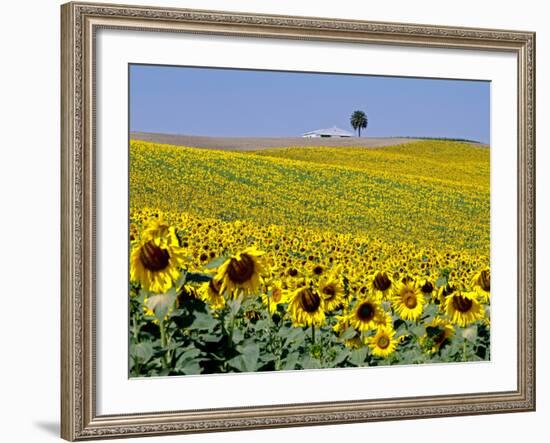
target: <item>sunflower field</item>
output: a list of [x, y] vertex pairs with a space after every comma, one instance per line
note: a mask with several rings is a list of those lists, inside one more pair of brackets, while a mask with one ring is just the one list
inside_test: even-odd
[[429, 140], [382, 148], [289, 147], [248, 152], [213, 150], [130, 141], [130, 274], [129, 278], [130, 342], [130, 373], [131, 377], [328, 368], [489, 360], [490, 356], [490, 229], [489, 148], [467, 143]]

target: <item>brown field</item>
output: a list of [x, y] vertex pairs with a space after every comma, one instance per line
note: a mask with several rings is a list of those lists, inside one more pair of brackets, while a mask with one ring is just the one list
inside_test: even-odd
[[138, 140], [163, 144], [211, 149], [229, 150], [250, 151], [283, 147], [305, 147], [312, 146], [335, 147], [360, 147], [371, 148], [403, 144], [418, 141], [418, 139], [393, 137], [377, 138], [373, 137], [327, 138], [281, 137], [212, 137], [141, 132], [132, 132], [129, 137], [133, 140]]

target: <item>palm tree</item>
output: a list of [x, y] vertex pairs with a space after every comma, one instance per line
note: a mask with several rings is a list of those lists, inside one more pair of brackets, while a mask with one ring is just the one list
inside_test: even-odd
[[358, 131], [358, 135], [360, 138], [361, 134], [361, 130], [362, 128], [366, 128], [368, 124], [368, 119], [364, 111], [357, 110], [352, 113], [350, 120], [351, 125], [353, 129]]

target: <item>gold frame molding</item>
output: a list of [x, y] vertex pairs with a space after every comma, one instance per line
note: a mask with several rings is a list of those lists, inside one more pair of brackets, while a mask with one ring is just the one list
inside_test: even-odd
[[[349, 20], [162, 8], [73, 2], [61, 6], [61, 75], [62, 79], [61, 116], [61, 207], [61, 287], [61, 436], [70, 441], [104, 438], [204, 432], [403, 419], [530, 411], [535, 411], [535, 34], [531, 32], [372, 22]], [[101, 28], [165, 32], [178, 32], [257, 37], [420, 46], [434, 48], [455, 48], [511, 52], [517, 55], [518, 65], [518, 318], [518, 382], [516, 391], [375, 400], [327, 402], [266, 406], [97, 416], [95, 405], [95, 165], [95, 101], [94, 50], [95, 32]]]

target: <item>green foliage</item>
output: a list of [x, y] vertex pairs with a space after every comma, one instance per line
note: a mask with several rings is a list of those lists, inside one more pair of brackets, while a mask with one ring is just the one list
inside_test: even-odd
[[359, 138], [361, 135], [361, 129], [362, 129], [366, 128], [368, 124], [368, 120], [366, 115], [364, 111], [357, 110], [352, 113], [352, 114], [350, 118], [350, 123], [354, 130], [358, 131]]
[[145, 306], [155, 313], [155, 317], [159, 320], [164, 319], [175, 302], [176, 296], [175, 292], [171, 292], [172, 293], [154, 295], [148, 298], [147, 302], [145, 302]]
[[[429, 362], [453, 362], [486, 360], [490, 358], [489, 348], [490, 340], [489, 328], [483, 323], [478, 323], [462, 328], [457, 327], [453, 340], [442, 344], [434, 353], [426, 352], [435, 345], [444, 330], [440, 327], [427, 324], [438, 315], [438, 305], [426, 305], [421, 323], [395, 318], [393, 324], [399, 342], [397, 351], [386, 358], [374, 357], [366, 345], [356, 349], [343, 345], [346, 341], [354, 339], [358, 333], [351, 327], [336, 335], [329, 326], [315, 330], [316, 342], [312, 340], [311, 328], [293, 327], [285, 312], [277, 312], [271, 315], [262, 307], [260, 299], [253, 298], [229, 300], [225, 308], [214, 312], [203, 301], [193, 298], [179, 300], [174, 291], [160, 295], [142, 291], [130, 300], [131, 317], [130, 358], [130, 372], [132, 376], [189, 375], [208, 373], [239, 372], [374, 366], [385, 364], [419, 364]], [[195, 276], [206, 279], [207, 275], [188, 273], [182, 283], [186, 283]], [[259, 312], [259, 318], [249, 319], [242, 314], [249, 311]], [[368, 331], [365, 336], [373, 336], [373, 331]]]

